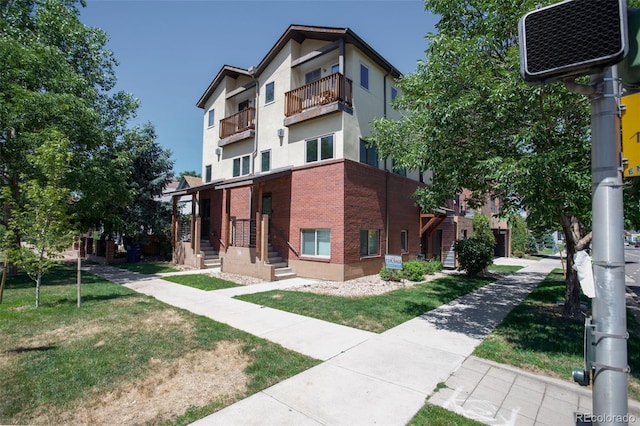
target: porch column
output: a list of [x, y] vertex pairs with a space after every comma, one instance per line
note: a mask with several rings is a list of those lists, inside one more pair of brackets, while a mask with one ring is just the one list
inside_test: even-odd
[[172, 247], [175, 247], [175, 245], [178, 239], [177, 236], [178, 231], [177, 226], [177, 197], [173, 195], [172, 200], [172, 209], [171, 232], [171, 243]]
[[195, 250], [195, 233], [196, 223], [195, 225], [197, 211], [196, 208], [197, 200], [196, 193], [192, 193], [192, 198], [191, 205], [192, 209], [190, 225], [190, 237], [191, 235], [190, 241], [191, 239], [190, 244], [191, 248]]
[[265, 214], [262, 217], [261, 223], [263, 232], [260, 235], [259, 246], [260, 244], [260, 251], [262, 254], [261, 259], [263, 263], [267, 261], [268, 257], [268, 233], [270, 216]]
[[229, 189], [226, 188], [222, 190], [223, 192], [223, 198], [222, 202], [223, 206], [222, 212], [221, 235], [220, 237], [225, 251], [229, 248], [230, 234], [230, 216], [229, 218], [230, 210], [230, 194]]

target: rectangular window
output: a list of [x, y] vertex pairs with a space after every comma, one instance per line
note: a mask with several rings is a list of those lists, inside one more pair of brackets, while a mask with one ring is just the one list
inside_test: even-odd
[[405, 176], [406, 178], [407, 172], [406, 168], [397, 167], [395, 159], [393, 159], [392, 162], [392, 168], [393, 172], [401, 176]]
[[335, 64], [331, 66], [331, 74], [339, 73], [339, 64]]
[[208, 111], [208, 127], [214, 126], [215, 124], [215, 111], [216, 110], [212, 109]]
[[246, 156], [234, 158], [233, 163], [233, 176], [235, 177], [248, 175], [250, 172], [250, 156], [246, 154]]
[[275, 92], [274, 82], [271, 82], [266, 84], [265, 89], [265, 104], [269, 103], [274, 102], [274, 98]]
[[407, 253], [408, 251], [408, 231], [404, 230], [401, 230], [400, 243], [401, 241], [401, 253]]
[[329, 135], [318, 138], [312, 139], [306, 141], [306, 163], [330, 159], [334, 158], [334, 146], [333, 135]]
[[211, 165], [207, 165], [205, 168], [205, 182], [211, 182], [212, 176], [212, 167]]
[[317, 69], [312, 71], [305, 74], [305, 84], [309, 84], [310, 83], [319, 80], [321, 77], [321, 69], [319, 68]]
[[330, 229], [303, 229], [301, 232], [301, 238], [302, 254], [306, 256], [310, 256], [328, 258], [330, 257]]
[[261, 152], [261, 170], [262, 172], [266, 172], [270, 170], [270, 150], [266, 150]]
[[360, 84], [363, 88], [368, 89], [369, 89], [369, 71], [368, 69], [365, 65], [361, 64], [360, 67]]
[[379, 230], [360, 230], [360, 256], [362, 257], [379, 255]]
[[370, 165], [377, 168], [378, 166], [379, 160], [377, 148], [376, 146], [367, 146], [367, 142], [360, 138], [360, 162]]
[[391, 99], [392, 101], [396, 99], [397, 97], [398, 92], [396, 88], [395, 87], [391, 87]]

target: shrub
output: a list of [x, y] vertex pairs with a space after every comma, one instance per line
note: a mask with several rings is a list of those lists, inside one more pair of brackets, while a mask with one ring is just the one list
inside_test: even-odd
[[517, 250], [513, 252], [513, 254], [515, 257], [522, 258], [524, 256], [524, 252], [519, 250]]
[[473, 238], [484, 242], [489, 245], [493, 247], [496, 243], [495, 236], [491, 228], [490, 221], [489, 217], [483, 214], [477, 213], [473, 217], [472, 221], [473, 227]]
[[404, 262], [402, 274], [405, 279], [415, 282], [423, 281], [426, 273], [426, 266], [427, 262], [423, 261], [415, 260]]
[[381, 278], [385, 281], [401, 281], [402, 279], [402, 271], [400, 270], [383, 267], [380, 272], [379, 274]]
[[468, 276], [474, 276], [483, 271], [493, 262], [493, 246], [491, 246], [485, 242], [473, 237], [468, 239], [458, 240], [455, 244], [454, 248], [458, 257], [459, 265], [459, 270], [464, 270]]
[[425, 262], [425, 274], [430, 275], [434, 274], [443, 270], [443, 265], [441, 261], [437, 260], [433, 259], [435, 260], [430, 260]]

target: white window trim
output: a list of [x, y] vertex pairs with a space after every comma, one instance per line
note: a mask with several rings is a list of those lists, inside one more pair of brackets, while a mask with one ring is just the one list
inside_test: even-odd
[[[360, 236], [362, 232], [367, 232], [367, 254], [363, 254], [361, 251], [362, 247], [361, 246], [359, 247], [360, 253], [360, 257], [361, 259], [368, 258], [380, 257], [381, 255], [381, 246], [380, 248], [381, 239], [380, 237], [381, 233], [379, 229], [362, 229], [360, 232]], [[368, 244], [369, 232], [376, 232], [378, 241], [377, 253], [373, 254], [369, 254], [369, 246]]]
[[[276, 96], [275, 89], [275, 83], [274, 81], [270, 81], [265, 84], [265, 104], [263, 105], [270, 105], [274, 103], [275, 103]], [[274, 86], [273, 87], [273, 100], [269, 101], [267, 101], [267, 87], [270, 85]]]
[[[216, 123], [215, 116], [215, 110], [216, 109], [212, 108], [208, 110], [206, 115], [207, 123], [207, 128], [215, 127]], [[213, 123], [211, 124], [209, 124], [209, 118], [212, 112], [213, 112]]]
[[[359, 84], [362, 89], [369, 91], [370, 89], [370, 67], [364, 63], [360, 63], [359, 74], [360, 80]], [[363, 66], [367, 71], [367, 84], [366, 88], [363, 84], [362, 77], [362, 70]]]
[[[239, 177], [246, 176], [250, 175], [251, 171], [251, 166], [250, 162], [251, 160], [250, 155], [244, 155], [242, 156], [234, 157], [232, 160], [232, 176], [235, 177]], [[234, 169], [233, 171], [234, 164], [237, 159], [239, 160], [240, 164], [240, 168], [239, 173], [238, 175], [234, 175]], [[249, 170], [247, 173], [243, 173], [243, 161], [246, 157], [247, 158], [249, 163]]]
[[[272, 158], [271, 153], [271, 149], [267, 149], [269, 150], [265, 150], [261, 151], [260, 156], [260, 168], [261, 172], [267, 172], [271, 170], [272, 169], [271, 160]], [[263, 170], [262, 167], [263, 166], [262, 161], [264, 152], [269, 154], [269, 166], [267, 170]]]
[[[336, 142], [335, 133], [330, 133], [332, 134], [327, 134], [313, 138], [305, 139], [305, 148], [304, 155], [305, 164], [312, 164], [327, 161], [334, 160], [336, 157]], [[331, 158], [325, 159], [321, 159], [321, 154], [322, 150], [321, 146], [321, 142], [323, 138], [329, 137], [329, 135], [332, 139], [332, 154]], [[317, 160], [313, 161], [307, 161], [308, 155], [308, 142], [312, 141], [315, 140], [318, 142], [317, 147]]]
[[[305, 228], [300, 230], [300, 249], [301, 257], [308, 258], [327, 259], [331, 259], [331, 228]], [[315, 240], [314, 241], [314, 251], [317, 251], [317, 247], [318, 231], [329, 231], [329, 255], [309, 254], [304, 253], [304, 231], [314, 231]]]

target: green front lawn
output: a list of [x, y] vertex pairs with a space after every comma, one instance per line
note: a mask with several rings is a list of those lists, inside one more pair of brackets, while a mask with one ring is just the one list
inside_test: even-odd
[[136, 272], [143, 274], [153, 274], [173, 272], [177, 272], [178, 271], [167, 262], [136, 262], [134, 263], [125, 263], [115, 264], [114, 266], [131, 271]]
[[351, 298], [292, 291], [274, 291], [238, 296], [239, 299], [274, 308], [378, 333], [389, 329], [492, 282], [490, 278], [470, 278], [463, 275], [452, 275], [446, 277], [389, 292], [381, 295]]
[[[571, 320], [562, 317], [562, 307], [556, 303], [564, 298], [565, 284], [562, 272], [558, 269], [549, 275], [533, 292], [502, 321], [499, 325], [474, 351], [474, 355], [501, 363], [570, 380], [573, 367], [584, 367], [583, 346], [584, 320], [580, 319]], [[630, 395], [633, 399], [640, 400], [640, 327], [632, 316], [628, 314], [628, 326], [630, 337], [628, 341], [628, 354], [631, 373], [629, 377], [630, 387]]]
[[493, 264], [488, 267], [488, 271], [501, 274], [506, 274], [515, 272], [523, 268], [522, 266], [512, 265], [497, 265]]
[[[60, 267], [44, 277], [41, 290], [41, 307], [35, 308], [35, 290], [33, 282], [24, 275], [8, 277], [0, 312], [0, 424], [55, 424], [92, 423], [81, 416], [94, 416], [102, 409], [113, 423], [126, 422], [115, 414], [118, 409], [139, 415], [144, 412], [145, 400], [154, 396], [156, 388], [176, 382], [177, 390], [204, 375], [211, 381], [220, 380], [219, 388], [224, 388], [229, 379], [216, 379], [228, 368], [237, 368], [241, 387], [208, 397], [200, 403], [189, 400], [175, 411], [155, 417], [166, 404], [147, 407], [149, 417], [139, 419], [138, 423], [169, 424], [186, 424], [315, 365], [319, 362], [285, 349], [280, 346], [200, 316], [173, 307], [87, 273], [82, 274], [82, 307], [76, 307], [75, 269], [68, 267]], [[210, 363], [219, 362], [223, 370], [202, 371]], [[195, 372], [199, 375], [186, 382], [181, 371]], [[165, 400], [173, 403], [180, 395], [167, 394]], [[117, 398], [125, 398], [120, 404], [104, 405]], [[123, 407], [136, 401], [136, 409]]]
[[165, 277], [162, 279], [172, 282], [208, 291], [212, 290], [216, 290], [241, 286], [233, 282], [202, 274], [191, 274], [189, 275], [178, 275]]

